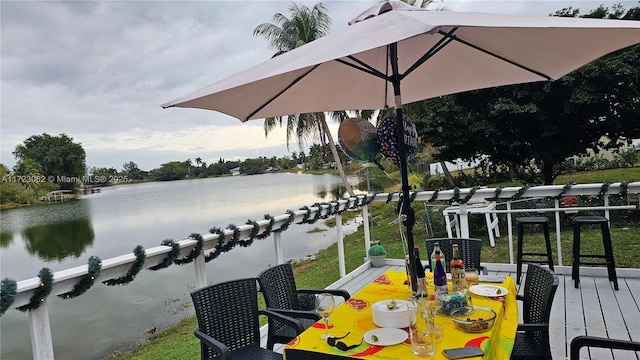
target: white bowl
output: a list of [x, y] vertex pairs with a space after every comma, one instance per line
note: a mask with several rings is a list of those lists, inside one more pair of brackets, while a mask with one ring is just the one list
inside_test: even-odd
[[393, 300], [383, 300], [373, 304], [372, 309], [373, 321], [377, 326], [387, 328], [405, 328], [409, 326], [409, 319], [407, 301], [399, 300], [395, 300], [397, 306], [393, 309], [390, 309], [386, 306]]

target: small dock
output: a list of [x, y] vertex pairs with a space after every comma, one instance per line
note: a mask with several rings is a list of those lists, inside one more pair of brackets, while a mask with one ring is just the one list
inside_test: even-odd
[[44, 196], [40, 197], [40, 201], [43, 202], [62, 202], [70, 200], [70, 196], [71, 190], [58, 190], [49, 192]]

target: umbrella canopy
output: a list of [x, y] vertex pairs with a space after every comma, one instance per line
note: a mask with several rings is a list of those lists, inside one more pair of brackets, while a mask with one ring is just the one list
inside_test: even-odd
[[[524, 16], [420, 10], [398, 1], [391, 1], [370, 8], [351, 21], [347, 27], [178, 99], [161, 105], [165, 107], [190, 107], [220, 111], [244, 121], [292, 114], [357, 109], [380, 109], [393, 105], [396, 110], [396, 129], [403, 129], [402, 104], [464, 91], [505, 85], [556, 79], [608, 53], [640, 42], [640, 22], [632, 21]], [[402, 183], [402, 219], [407, 231], [407, 244], [413, 287], [416, 291], [416, 264], [412, 229], [415, 219], [410, 203], [406, 156], [403, 131], [396, 131], [398, 154]]]
[[354, 109], [379, 109], [396, 104], [390, 82], [392, 73], [387, 46], [396, 42], [402, 104], [469, 90], [512, 84], [556, 79], [608, 53], [640, 42], [640, 22], [634, 21], [506, 15], [441, 11], [428, 11], [393, 3], [378, 5], [367, 14], [376, 14], [384, 5], [395, 9], [361, 21], [178, 99], [162, 105], [216, 110], [244, 121], [291, 114]]

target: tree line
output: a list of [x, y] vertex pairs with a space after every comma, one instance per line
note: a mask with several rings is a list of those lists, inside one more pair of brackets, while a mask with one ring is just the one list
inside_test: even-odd
[[[230, 175], [235, 168], [239, 174], [250, 175], [300, 168], [311, 170], [319, 170], [331, 163], [330, 151], [326, 145], [312, 145], [308, 155], [302, 151], [281, 157], [262, 157], [233, 161], [222, 158], [209, 164], [200, 157], [178, 161], [172, 161], [161, 164], [159, 168], [152, 169], [147, 171], [140, 169], [137, 163], [130, 161], [123, 164], [120, 170], [113, 167], [86, 167], [86, 152], [80, 143], [74, 142], [72, 138], [65, 134], [55, 136], [45, 133], [29, 137], [23, 143], [16, 146], [13, 154], [18, 161], [12, 169], [0, 163], [0, 203], [32, 204], [48, 192], [56, 190], [64, 190], [75, 191], [80, 185], [106, 186], [121, 183], [149, 181], [169, 181], [186, 179], [214, 177]], [[340, 150], [342, 161], [347, 159], [345, 154]]]

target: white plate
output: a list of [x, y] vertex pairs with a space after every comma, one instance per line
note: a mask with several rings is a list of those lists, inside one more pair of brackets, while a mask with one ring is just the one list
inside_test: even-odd
[[496, 297], [505, 296], [509, 291], [505, 288], [500, 286], [492, 285], [477, 285], [469, 287], [469, 291], [477, 295], [491, 297]]
[[[388, 346], [398, 344], [404, 342], [408, 337], [408, 333], [402, 329], [392, 328], [378, 328], [369, 331], [364, 334], [364, 341], [371, 345]], [[374, 335], [377, 337], [377, 341], [374, 341], [373, 337]]]

